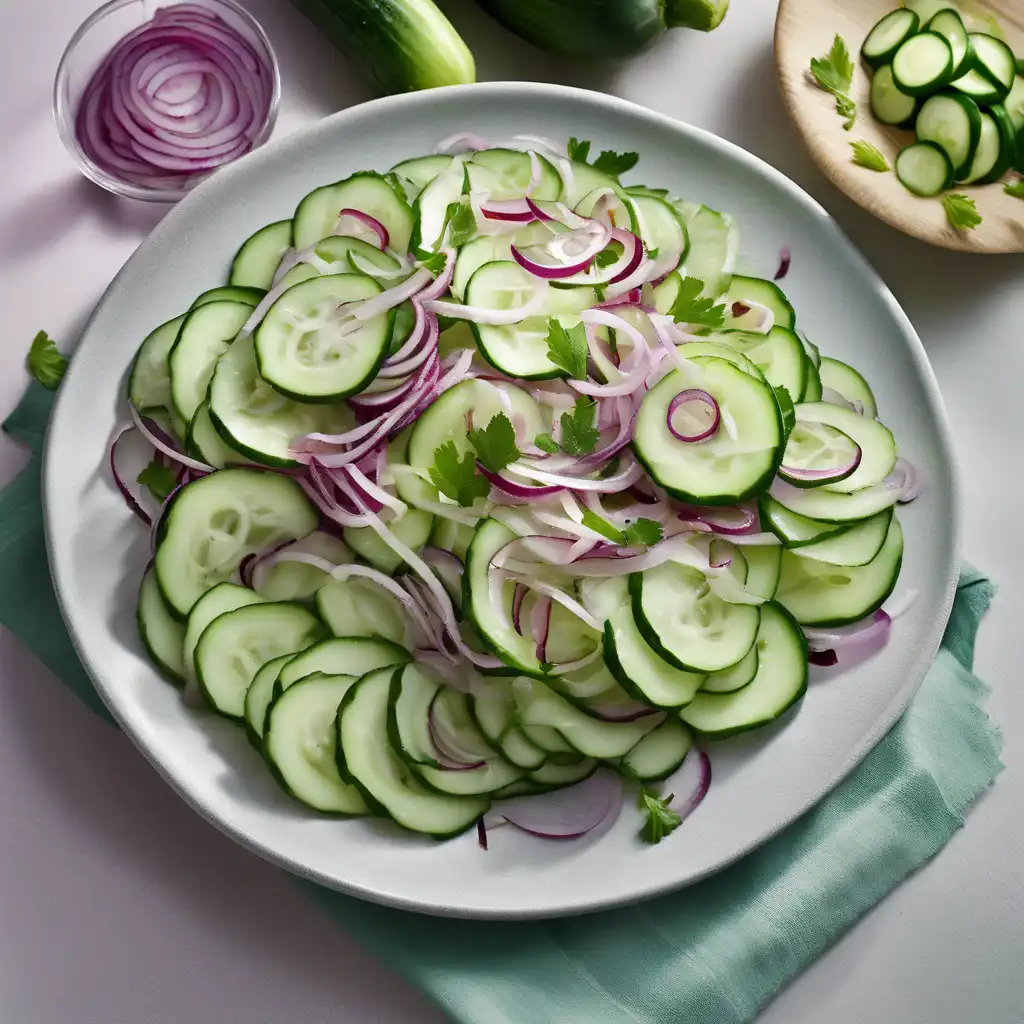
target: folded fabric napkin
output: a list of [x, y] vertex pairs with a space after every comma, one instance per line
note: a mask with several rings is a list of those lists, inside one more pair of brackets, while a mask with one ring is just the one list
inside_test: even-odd
[[[751, 1020], [769, 999], [907, 875], [937, 853], [963, 823], [966, 811], [1000, 771], [1001, 737], [980, 706], [988, 688], [971, 672], [977, 627], [995, 589], [984, 575], [965, 567], [941, 649], [918, 694], [898, 724], [832, 794], [776, 838], [725, 871], [696, 886], [630, 908], [556, 921], [516, 923], [441, 920], [371, 905], [304, 882], [302, 887], [349, 933], [435, 999], [456, 1020], [470, 1024], [740, 1024]], [[34, 383], [3, 429], [32, 448], [32, 462], [0, 495], [0, 622], [21, 638], [91, 709], [110, 719], [78, 660], [61, 621], [48, 573], [40, 500], [40, 454], [52, 396]]]

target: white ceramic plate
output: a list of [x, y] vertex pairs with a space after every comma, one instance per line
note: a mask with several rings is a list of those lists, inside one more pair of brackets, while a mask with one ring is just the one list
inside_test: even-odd
[[[80, 655], [113, 714], [157, 769], [195, 809], [239, 842], [296, 873], [362, 898], [436, 914], [482, 917], [531, 917], [577, 913], [641, 899], [694, 882], [738, 858], [790, 823], [833, 788], [892, 725], [919, 684], [936, 651], [957, 577], [960, 510], [949, 433], [937, 386], [919, 340], [891, 294], [819, 205], [777, 171], [726, 141], [605, 95], [532, 84], [488, 84], [394, 97], [339, 113], [223, 169], [169, 214], [118, 275], [88, 325], [60, 394], [48, 436], [44, 487], [51, 565], [62, 609]], [[148, 555], [148, 537], [128, 513], [108, 477], [105, 454], [116, 423], [125, 420], [122, 379], [145, 333], [186, 308], [197, 293], [223, 281], [236, 246], [259, 225], [289, 216], [307, 191], [366, 167], [385, 169], [401, 159], [431, 150], [437, 140], [465, 129], [497, 138], [522, 132], [593, 139], [595, 149], [636, 150], [642, 160], [630, 179], [664, 187], [739, 217], [744, 262], [771, 276], [784, 243], [792, 247], [793, 265], [786, 286], [802, 327], [823, 351], [860, 367], [876, 390], [882, 417], [928, 480], [924, 495], [902, 512], [907, 545], [898, 591], [921, 591], [910, 612], [898, 620], [887, 648], [862, 667], [812, 687], [799, 709], [776, 726], [713, 747], [714, 781], [706, 802], [681, 831], [654, 848], [636, 841], [639, 816], [630, 806], [607, 832], [574, 841], [542, 841], [508, 828], [493, 832], [490, 852], [480, 851], [473, 833], [442, 844], [366, 821], [337, 821], [308, 814], [281, 793], [240, 730], [211, 714], [189, 709], [147, 663], [135, 629], [136, 590]]]

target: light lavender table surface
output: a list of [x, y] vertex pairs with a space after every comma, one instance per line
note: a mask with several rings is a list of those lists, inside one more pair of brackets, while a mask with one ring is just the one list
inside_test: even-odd
[[[965, 555], [992, 574], [1003, 587], [982, 632], [977, 666], [996, 689], [989, 708], [1006, 735], [1006, 771], [944, 852], [882, 904], [764, 1011], [763, 1024], [1020, 1024], [1024, 1019], [1024, 815], [1024, 685], [1021, 680], [1024, 558], [1022, 443], [1024, 439], [1024, 259], [944, 253], [898, 235], [843, 199], [809, 163], [778, 102], [772, 62], [773, 0], [736, 0], [724, 26], [708, 38], [678, 31], [635, 62], [610, 69], [577, 68], [541, 55], [497, 28], [468, 0], [450, 0], [443, 4], [476, 53], [480, 78], [554, 81], [609, 91], [714, 131], [777, 165], [828, 207], [881, 273], [913, 319], [935, 366], [956, 432], [966, 494]], [[0, 1015], [5, 1024], [340, 1024], [436, 1024], [446, 1018], [424, 998], [356, 946], [278, 871], [234, 845], [191, 812], [160, 780], [126, 739], [85, 711], [14, 639], [0, 629]], [[95, 0], [5, 0], [0, 6], [0, 290], [4, 320], [0, 357], [0, 415], [12, 408], [24, 384], [22, 361], [32, 335], [43, 327], [65, 344], [76, 337], [106, 284], [161, 215], [161, 208], [116, 200], [80, 177], [59, 142], [50, 118], [50, 85], [62, 48]], [[278, 135], [369, 96], [344, 60], [283, 0], [248, 0], [276, 46], [285, 83]], [[25, 456], [4, 437], [0, 441], [0, 481], [15, 474]]]

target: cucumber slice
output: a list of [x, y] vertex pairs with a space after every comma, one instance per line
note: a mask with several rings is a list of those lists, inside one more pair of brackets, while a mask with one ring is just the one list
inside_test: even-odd
[[912, 144], [901, 150], [895, 162], [895, 173], [905, 188], [917, 195], [925, 197], [936, 196], [952, 186], [954, 179], [954, 169], [947, 154], [940, 146], [933, 142], [926, 141]]
[[[724, 333], [710, 335], [709, 340], [698, 342], [689, 342], [676, 346], [678, 353], [685, 359], [690, 360], [698, 356], [711, 356], [728, 361], [756, 380], [766, 382], [765, 375], [757, 365], [729, 341], [746, 332], [722, 332]], [[765, 335], [751, 335], [752, 338], [764, 339]]]
[[909, 96], [931, 95], [950, 82], [955, 70], [953, 51], [949, 41], [937, 32], [926, 31], [910, 37], [899, 47], [892, 59], [891, 65], [895, 84], [900, 91]]
[[396, 598], [370, 580], [352, 577], [329, 582], [316, 591], [315, 600], [317, 611], [335, 637], [361, 636], [378, 637], [403, 646], [414, 646], [418, 631]]
[[532, 725], [520, 722], [520, 729], [530, 742], [546, 753], [549, 759], [548, 764], [555, 762], [561, 763], [562, 759], [568, 758], [571, 763], [575, 764], [580, 756], [570, 744], [552, 727]]
[[734, 665], [746, 655], [754, 641], [759, 622], [759, 606], [729, 604], [711, 592], [702, 573], [688, 567], [670, 562], [630, 576], [630, 591], [636, 624], [647, 643], [666, 660], [688, 671], [703, 673], [718, 671]]
[[353, 780], [371, 807], [380, 809], [402, 827], [442, 838], [458, 835], [473, 825], [489, 808], [489, 798], [478, 796], [464, 797], [439, 794], [430, 790], [411, 773], [390, 745], [388, 734], [388, 717], [393, 669], [381, 669], [363, 676], [346, 694], [338, 710], [337, 723], [337, 760], [342, 777]]
[[407, 763], [422, 764], [439, 767], [435, 754], [435, 746], [430, 732], [429, 719], [430, 707], [443, 684], [414, 664], [408, 664], [395, 670], [391, 685], [392, 690], [388, 710], [388, 735], [391, 746]]
[[415, 189], [414, 195], [409, 198], [414, 198], [432, 181], [441, 173], [449, 168], [453, 161], [453, 156], [445, 154], [433, 154], [400, 162], [391, 168], [390, 172], [398, 175], [407, 182], [411, 183]]
[[855, 470], [844, 479], [823, 485], [825, 490], [848, 494], [879, 483], [884, 480], [893, 469], [897, 458], [897, 447], [892, 433], [878, 421], [826, 402], [800, 403], [795, 407], [796, 429], [803, 425], [810, 427], [830, 427], [851, 439], [861, 448], [861, 460]]
[[729, 288], [738, 253], [740, 236], [738, 226], [732, 218], [702, 205], [677, 202], [675, 206], [682, 213], [689, 237], [689, 249], [683, 266], [680, 270], [681, 275], [696, 277], [704, 282], [703, 295], [716, 298]]
[[444, 550], [449, 551], [464, 563], [468, 549], [474, 534], [474, 528], [465, 524], [437, 516], [430, 540], [431, 544]]
[[758, 663], [757, 674], [749, 684], [736, 692], [727, 694], [701, 693], [679, 714], [685, 723], [709, 738], [720, 739], [767, 724], [781, 716], [805, 695], [808, 678], [807, 645], [802, 631], [787, 611], [774, 601], [763, 605], [757, 637]]
[[973, 69], [986, 79], [996, 88], [998, 95], [993, 102], [1002, 103], [1012, 88], [1016, 74], [1016, 58], [1006, 42], [986, 33], [972, 33], [968, 36], [969, 48], [969, 60]]
[[188, 426], [185, 438], [185, 448], [187, 454], [217, 469], [222, 469], [232, 465], [253, 465], [252, 461], [226, 443], [213, 424], [208, 400], [204, 400], [198, 408]]
[[412, 270], [403, 266], [395, 257], [360, 238], [343, 235], [331, 235], [319, 241], [313, 248], [313, 253], [328, 269], [320, 269], [305, 261], [298, 263], [285, 274], [278, 283], [279, 288], [285, 289], [324, 274], [328, 275], [354, 273], [371, 277], [386, 287], [392, 287], [412, 274]]
[[466, 190], [465, 158], [457, 157], [450, 162], [449, 166], [428, 183], [417, 197], [412, 208], [414, 224], [409, 245], [414, 253], [418, 247], [432, 252], [443, 244], [442, 232], [446, 224], [448, 207], [453, 203], [460, 201]]
[[565, 763], [557, 763], [550, 761], [538, 769], [528, 773], [527, 780], [545, 789], [553, 789], [568, 786], [584, 780], [594, 773], [600, 765], [594, 758], [580, 757], [575, 760]]
[[333, 274], [319, 277], [290, 287], [268, 310], [255, 335], [257, 361], [262, 378], [279, 392], [298, 401], [317, 402], [335, 402], [363, 390], [375, 376], [387, 353], [392, 327], [391, 315], [383, 313], [363, 321], [348, 321], [337, 312], [341, 306], [373, 297], [383, 290], [373, 279], [362, 274]]
[[631, 197], [641, 237], [649, 253], [656, 251], [649, 279], [656, 280], [673, 271], [685, 261], [689, 247], [688, 233], [682, 216], [669, 202], [653, 196], [639, 195]]
[[747, 592], [766, 600], [774, 598], [778, 585], [781, 568], [782, 545], [759, 545], [746, 547], [741, 553], [739, 548], [734, 549], [745, 558], [747, 572], [744, 587]]
[[733, 275], [728, 290], [722, 299], [726, 306], [725, 329], [730, 330], [748, 330], [756, 326], [763, 319], [760, 309], [752, 308], [747, 312], [734, 311], [733, 306], [738, 303], [742, 305], [756, 304], [765, 307], [772, 313], [774, 325], [791, 330], [795, 327], [795, 312], [782, 290], [774, 282], [762, 279]]
[[527, 675], [542, 675], [543, 671], [535, 652], [535, 645], [532, 638], [520, 636], [511, 625], [511, 609], [514, 586], [510, 581], [504, 581], [501, 592], [506, 611], [503, 616], [493, 607], [489, 584], [489, 567], [493, 558], [501, 548], [516, 538], [516, 534], [496, 519], [486, 518], [479, 523], [467, 553], [464, 581], [465, 593], [463, 604], [468, 617], [475, 626], [486, 646], [501, 658], [506, 665]]
[[137, 623], [140, 636], [150, 658], [165, 677], [176, 685], [185, 685], [187, 676], [183, 653], [185, 626], [171, 615], [163, 600], [153, 569], [149, 567], [144, 574], [140, 588], [137, 609]]
[[872, 561], [881, 549], [888, 533], [889, 523], [893, 513], [891, 509], [886, 509], [854, 525], [837, 536], [829, 537], [794, 549], [794, 553], [803, 558], [809, 558], [839, 566], [862, 566]]
[[823, 356], [819, 372], [822, 385], [831, 389], [853, 404], [860, 403], [863, 415], [873, 418], [877, 417], [877, 406], [873, 392], [864, 377], [852, 367], [838, 360]]
[[[613, 227], [625, 228], [635, 234], [639, 234], [639, 228], [633, 199], [616, 183], [595, 188], [580, 199], [574, 207], [576, 213], [584, 217], [592, 217], [599, 201], [604, 200], [604, 214], [602, 218]], [[606, 197], [613, 195], [611, 201]]]
[[260, 667], [266, 662], [283, 654], [299, 651], [317, 641], [323, 633], [323, 624], [308, 610], [295, 602], [261, 603], [227, 612], [214, 619], [201, 635], [195, 651], [196, 674], [202, 694], [212, 709], [228, 718], [243, 719], [246, 692]]
[[918, 141], [931, 141], [944, 150], [953, 166], [955, 177], [965, 174], [969, 169], [977, 147], [981, 129], [981, 117], [977, 104], [969, 97], [958, 92], [946, 92], [929, 98], [923, 103], [917, 117], [915, 130]]
[[982, 116], [982, 130], [978, 149], [965, 183], [974, 183], [985, 184], [999, 180], [1012, 165], [1016, 154], [1016, 133], [1011, 120], [1004, 107], [994, 104]]
[[[403, 561], [381, 537], [371, 527], [346, 527], [343, 532], [344, 540], [360, 558], [372, 566], [390, 575], [396, 574], [403, 566]], [[410, 507], [402, 517], [389, 523], [389, 528], [395, 536], [413, 550], [417, 551], [425, 545], [430, 537], [434, 521], [433, 514]]]
[[185, 423], [189, 422], [206, 396], [217, 362], [227, 350], [252, 312], [252, 305], [230, 301], [216, 301], [195, 309], [186, 315], [168, 357], [172, 406]]
[[589, 164], [566, 160], [565, 165], [561, 165], [564, 177], [561, 201], [571, 208], [575, 208], [584, 197], [598, 189], [618, 188], [618, 181]]
[[246, 735], [256, 750], [262, 752], [266, 714], [274, 695], [274, 688], [280, 669], [292, 658], [292, 654], [285, 654], [266, 662], [257, 672], [247, 690], [243, 704], [243, 712]]
[[281, 260], [292, 245], [292, 221], [288, 219], [269, 224], [257, 231], [244, 242], [233, 259], [229, 280], [230, 285], [268, 290], [272, 287], [274, 277]]
[[853, 520], [863, 519], [895, 504], [898, 499], [899, 491], [883, 483], [864, 488], [854, 493], [844, 494], [825, 487], [810, 489], [797, 489], [780, 480], [775, 480], [770, 487], [770, 495], [789, 511], [812, 520], [821, 520], [827, 523], [849, 524]]
[[174, 617], [184, 620], [198, 599], [213, 586], [231, 577], [248, 554], [258, 555], [282, 543], [295, 540], [315, 530], [319, 517], [297, 483], [281, 475], [245, 469], [229, 469], [208, 475], [181, 488], [170, 501], [158, 526], [155, 571], [162, 595]]
[[514, 681], [511, 688], [523, 725], [546, 726], [555, 729], [573, 749], [584, 756], [605, 759], [622, 757], [665, 719], [662, 714], [652, 714], [633, 721], [607, 721], [590, 715], [542, 682], [521, 677]]
[[[643, 397], [636, 421], [632, 449], [656, 482], [681, 501], [698, 505], [731, 505], [764, 489], [776, 472], [782, 452], [782, 418], [772, 389], [725, 360], [712, 357], [693, 358], [694, 371], [672, 370]], [[724, 423], [713, 437], [698, 444], [678, 440], [668, 429], [668, 410], [675, 395], [688, 388], [699, 388], [713, 395], [721, 410]]]
[[510, 234], [503, 235], [485, 235], [470, 241], [458, 250], [450, 289], [454, 299], [463, 302], [467, 286], [474, 273], [483, 265], [497, 261], [508, 262], [512, 260], [510, 248], [514, 236]]
[[807, 382], [804, 394], [801, 401], [806, 402], [813, 402], [822, 400], [822, 383], [818, 366], [808, 357], [807, 370]]
[[886, 65], [877, 69], [872, 78], [870, 90], [870, 104], [873, 115], [882, 123], [888, 125], [911, 126], [918, 104], [917, 99], [901, 92], [894, 81], [891, 65]]
[[873, 560], [863, 566], [838, 566], [802, 557], [790, 551], [784, 554], [778, 599], [802, 625], [837, 626], [858, 621], [877, 610], [892, 592], [901, 566], [903, 547], [903, 537], [898, 518], [892, 515], [883, 545]]
[[798, 336], [790, 329], [775, 324], [767, 334], [738, 331], [727, 331], [715, 337], [744, 354], [755, 364], [772, 387], [785, 387], [793, 401], [798, 401], [806, 389], [807, 377], [806, 359], [803, 347]]
[[1024, 78], [1019, 70], [1012, 87], [1003, 105], [1012, 124], [1015, 133], [1019, 133], [1024, 127]]
[[282, 692], [307, 676], [318, 673], [334, 676], [343, 675], [355, 678], [380, 668], [403, 665], [411, 660], [409, 652], [402, 646], [379, 638], [363, 637], [333, 637], [318, 642], [304, 649], [282, 666], [275, 681], [274, 693]]
[[500, 752], [504, 758], [513, 764], [530, 771], [540, 768], [547, 760], [547, 753], [530, 741], [514, 719], [515, 704], [512, 700], [509, 683], [503, 680], [495, 680], [486, 695], [470, 695], [469, 709], [477, 726], [490, 745]]
[[[254, 575], [253, 586], [257, 593], [270, 601], [300, 601], [310, 598], [329, 581], [330, 576], [317, 566], [295, 561], [280, 561]], [[354, 556], [347, 546], [338, 538], [322, 530], [318, 530], [287, 546], [287, 552], [307, 554], [322, 558], [334, 565], [348, 564], [354, 561]]]
[[279, 467], [295, 467], [299, 466], [289, 447], [294, 439], [313, 432], [332, 434], [350, 429], [354, 422], [351, 410], [344, 404], [331, 405], [296, 402], [285, 397], [264, 381], [258, 369], [254, 339], [249, 336], [239, 338], [219, 360], [209, 387], [210, 416], [214, 426], [227, 445], [257, 463]]
[[413, 215], [404, 197], [399, 195], [385, 177], [375, 172], [365, 171], [356, 173], [347, 179], [316, 189], [301, 200], [293, 216], [293, 245], [298, 250], [307, 249], [332, 233], [342, 209], [357, 209], [383, 223], [389, 234], [389, 248], [394, 252], [407, 253], [413, 226]]
[[[465, 168], [473, 191], [487, 191], [489, 201], [502, 201], [522, 198], [527, 193], [532, 177], [532, 163], [529, 153], [517, 150], [497, 148], [474, 152]], [[535, 154], [541, 169], [540, 181], [531, 194], [534, 200], [545, 201], [558, 200], [562, 190], [561, 178], [551, 163], [542, 156]]]
[[144, 339], [134, 359], [128, 386], [128, 398], [138, 410], [171, 409], [171, 384], [168, 366], [168, 357], [186, 315], [181, 315], [159, 326]]
[[263, 750], [272, 774], [287, 792], [302, 804], [321, 813], [345, 816], [364, 815], [369, 810], [357, 787], [342, 779], [336, 763], [337, 734], [336, 721], [339, 704], [356, 681], [352, 676], [317, 674], [298, 682], [275, 698], [267, 711]]
[[720, 694], [725, 693], [731, 693], [741, 689], [750, 683], [756, 675], [759, 661], [758, 646], [756, 641], [745, 656], [733, 666], [708, 675], [700, 689], [704, 692]]
[[621, 768], [628, 777], [646, 781], [660, 780], [666, 778], [679, 768], [692, 746], [692, 735], [687, 727], [677, 718], [669, 718], [643, 738], [621, 759]]
[[954, 71], [954, 77], [966, 69], [964, 65], [970, 51], [967, 31], [960, 16], [954, 8], [945, 8], [933, 16], [927, 26], [927, 30], [943, 36], [949, 44], [952, 52]]
[[200, 294], [189, 308], [189, 312], [203, 305], [218, 301], [230, 301], [246, 303], [254, 308], [266, 294], [266, 289], [249, 287], [233, 286], [229, 285], [210, 289]]
[[792, 512], [768, 494], [762, 494], [759, 499], [759, 507], [762, 526], [779, 537], [786, 547], [793, 548], [814, 543], [827, 537], [836, 536], [852, 527], [853, 523], [819, 521]]
[[186, 678], [195, 680], [195, 651], [202, 634], [211, 623], [222, 614], [255, 604], [263, 603], [263, 599], [248, 588], [225, 582], [212, 588], [198, 600], [190, 612], [185, 629], [182, 646], [182, 658]]
[[[868, 34], [861, 48], [861, 56], [867, 65], [876, 69], [889, 63], [903, 42], [918, 31], [920, 20], [916, 13], [905, 8], [900, 8], [885, 15], [875, 24]], [[964, 32], [964, 48], [966, 51], [966, 32]]]

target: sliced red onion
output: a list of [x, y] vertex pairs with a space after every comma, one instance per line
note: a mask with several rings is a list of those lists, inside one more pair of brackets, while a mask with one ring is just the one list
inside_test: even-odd
[[528, 223], [536, 220], [535, 216], [526, 199], [514, 199], [516, 200], [492, 201], [481, 205], [481, 209], [485, 217], [492, 220], [521, 223]]
[[854, 473], [861, 462], [863, 453], [860, 446], [854, 442], [854, 452], [846, 463], [835, 467], [821, 468], [789, 467], [782, 464], [779, 468], [778, 473], [781, 478], [797, 486], [804, 485], [820, 485], [845, 479]]
[[894, 469], [885, 480], [885, 486], [900, 493], [897, 500], [900, 504], [908, 503], [916, 498], [922, 492], [924, 483], [922, 475], [916, 466], [908, 460], [901, 457], [896, 460]]
[[535, 279], [531, 296], [524, 305], [511, 309], [499, 310], [438, 300], [430, 300], [424, 304], [428, 311], [455, 319], [469, 320], [482, 325], [498, 326], [515, 324], [540, 313], [543, 309], [547, 298], [547, 283], [540, 279]]
[[397, 306], [416, 295], [433, 282], [434, 278], [430, 271], [421, 267], [402, 283], [352, 306], [352, 315], [356, 320], [363, 321], [369, 320]]
[[345, 208], [340, 211], [338, 221], [335, 227], [334, 234], [361, 238], [370, 241], [383, 251], [388, 248], [390, 241], [389, 233], [386, 227], [377, 219], [359, 210], [350, 208]]
[[613, 238], [613, 232], [599, 221], [585, 221], [580, 227], [554, 234], [548, 242], [528, 247], [529, 251], [513, 243], [510, 247], [512, 258], [528, 272], [542, 279], [562, 279], [585, 273], [599, 254]]
[[708, 793], [712, 779], [712, 772], [710, 759], [704, 751], [691, 749], [678, 770], [662, 783], [664, 792], [671, 794], [668, 806], [684, 820], [697, 809]]
[[531, 834], [545, 838], [571, 839], [585, 835], [619, 814], [623, 800], [623, 791], [620, 779], [611, 772], [600, 770], [587, 779], [571, 787], [547, 793], [509, 798], [493, 805], [487, 820], [505, 821]]
[[558, 493], [562, 488], [556, 485], [538, 486], [519, 483], [509, 480], [501, 474], [491, 471], [478, 460], [477, 467], [481, 474], [495, 487], [514, 497], [526, 500], [541, 497], [546, 497]]
[[751, 311], [751, 307], [740, 301], [736, 301], [731, 304], [730, 311], [732, 318], [739, 318], [745, 315]]
[[618, 493], [630, 485], [642, 475], [642, 469], [635, 459], [624, 457], [622, 467], [613, 475], [599, 479], [577, 477], [549, 472], [535, 467], [521, 460], [507, 467], [507, 472], [543, 483], [555, 485], [576, 491], [593, 491], [605, 493]]
[[425, 303], [437, 298], [447, 291], [451, 283], [454, 273], [456, 257], [456, 252], [452, 249], [444, 248], [438, 251], [446, 257], [445, 266], [432, 283], [428, 284], [417, 297], [418, 302]]
[[483, 767], [487, 761], [480, 758], [476, 752], [471, 752], [461, 745], [459, 736], [446, 727], [442, 718], [436, 712], [436, 703], [443, 689], [439, 689], [432, 700], [428, 712], [428, 728], [435, 750], [436, 759], [444, 767], [451, 770], [470, 770]]
[[831, 629], [804, 627], [804, 631], [809, 643], [816, 650], [820, 651], [829, 648], [838, 650], [850, 645], [862, 644], [885, 639], [888, 635], [892, 622], [890, 615], [884, 609], [878, 609], [872, 616], [850, 626]]
[[598, 644], [592, 651], [581, 657], [568, 662], [557, 663], [551, 666], [550, 670], [551, 674], [558, 676], [563, 676], [570, 673], [576, 672], [589, 666], [598, 660], [603, 657], [603, 648]]
[[[709, 393], [701, 389], [691, 388], [682, 391], [675, 395], [669, 405], [666, 417], [667, 428], [674, 438], [685, 443], [697, 443], [714, 437], [718, 430], [721, 420], [721, 412], [717, 400]], [[707, 423], [682, 430], [677, 427], [674, 422], [675, 415], [680, 409], [695, 404], [710, 410], [710, 418]]]
[[476, 823], [478, 843], [481, 848], [486, 852], [488, 849], [488, 837], [486, 825], [483, 816]]
[[[857, 412], [858, 410], [854, 403], [848, 400], [836, 390], [828, 387], [823, 387], [821, 401]], [[863, 404], [861, 403], [859, 414], [863, 414]]]
[[528, 592], [526, 587], [522, 583], [516, 582], [514, 587], [512, 605], [512, 624], [517, 634], [522, 635], [521, 612], [523, 602]]
[[434, 152], [438, 154], [456, 154], [488, 149], [491, 145], [480, 136], [469, 132], [462, 132], [445, 138], [435, 146]]
[[839, 660], [836, 651], [832, 649], [818, 650], [808, 649], [808, 663], [814, 665], [821, 667], [831, 667], [837, 665]]
[[529, 589], [560, 604], [596, 632], [600, 632], [603, 625], [584, 608], [582, 604], [554, 585], [539, 580], [531, 579], [529, 580], [521, 580]]
[[114, 481], [130, 510], [148, 526], [152, 526], [152, 516], [145, 510], [120, 473], [117, 464], [117, 452], [121, 441], [137, 429], [133, 426], [125, 426], [119, 431], [110, 447], [108, 457], [111, 474]]
[[546, 596], [537, 600], [532, 609], [530, 619], [531, 634], [535, 642], [535, 655], [538, 661], [543, 664], [546, 660], [546, 647], [549, 635], [552, 606], [552, 600]]
[[679, 519], [706, 525], [712, 532], [729, 536], [756, 533], [759, 529], [757, 512], [750, 506], [701, 507], [686, 506], [678, 514]]
[[778, 268], [773, 279], [777, 281], [786, 277], [790, 269], [791, 261], [791, 252], [789, 246], [783, 246], [780, 251], [780, 256]]
[[136, 427], [139, 431], [153, 447], [175, 462], [204, 474], [214, 472], [214, 467], [200, 461], [191, 458], [178, 451], [169, 443], [166, 435], [156, 425], [142, 417], [131, 401], [128, 402], [129, 411]]

